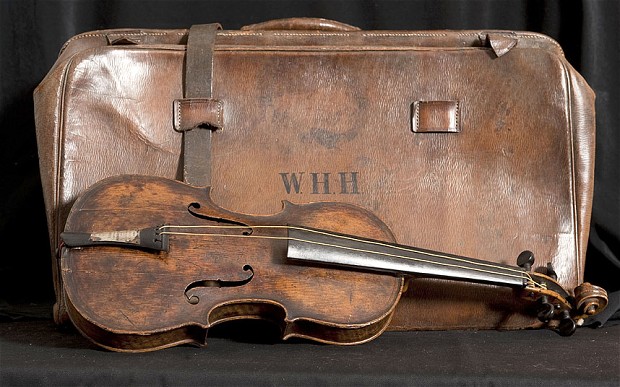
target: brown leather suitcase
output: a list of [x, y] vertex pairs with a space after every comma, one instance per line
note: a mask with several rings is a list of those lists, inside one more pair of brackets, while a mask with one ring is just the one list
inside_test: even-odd
[[[364, 31], [338, 22], [304, 18], [273, 21], [234, 31], [197, 27], [190, 30], [100, 30], [75, 36], [62, 48], [59, 58], [35, 92], [37, 136], [51, 246], [57, 246], [70, 206], [81, 192], [104, 177], [130, 173], [176, 178], [197, 185], [212, 185], [211, 196], [218, 205], [237, 212], [268, 214], [280, 211], [282, 199], [297, 203], [316, 201], [346, 201], [371, 210], [389, 226], [399, 243], [513, 265], [520, 251], [533, 250], [539, 267], [552, 262], [560, 283], [570, 290], [582, 282], [591, 208], [594, 156], [594, 93], [566, 60], [557, 42], [537, 33], [504, 31]], [[390, 329], [526, 328], [539, 325], [536, 320], [511, 302], [510, 291], [488, 286], [429, 279], [413, 279], [398, 307]], [[53, 254], [57, 323], [66, 320], [57, 256]]]

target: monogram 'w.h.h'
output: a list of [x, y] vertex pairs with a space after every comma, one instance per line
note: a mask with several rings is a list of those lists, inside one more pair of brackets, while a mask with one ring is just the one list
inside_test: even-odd
[[[90, 186], [107, 177], [127, 173], [178, 179], [197, 186], [211, 186], [211, 198], [218, 206], [246, 214], [277, 214], [285, 200], [298, 204], [323, 201], [352, 203], [372, 212], [389, 227], [397, 243], [511, 265], [522, 250], [532, 250], [539, 265], [553, 264], [558, 283], [570, 290], [582, 282], [591, 207], [594, 147], [594, 93], [566, 60], [558, 44], [542, 34], [507, 31], [365, 31], [340, 23], [317, 19], [291, 19], [251, 25], [239, 31], [222, 30], [216, 25], [194, 27], [190, 30], [111, 30], [90, 32], [72, 37], [35, 93], [37, 135], [51, 244], [56, 247], [73, 201]], [[513, 304], [510, 289], [500, 291], [492, 285], [419, 278], [401, 298], [389, 329], [524, 328], [540, 324]], [[57, 301], [55, 316], [59, 323], [67, 318], [58, 258], [53, 255]]]
[[[304, 178], [304, 172], [281, 172], [282, 181], [287, 194], [304, 194], [304, 192], [314, 194], [359, 194], [358, 183], [358, 172], [339, 172], [335, 174], [327, 172], [317, 173], [319, 172], [310, 172], [305, 175], [309, 177]], [[335, 182], [333, 175], [337, 176]]]

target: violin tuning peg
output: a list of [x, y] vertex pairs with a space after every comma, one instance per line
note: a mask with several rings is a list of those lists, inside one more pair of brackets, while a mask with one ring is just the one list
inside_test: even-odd
[[558, 331], [561, 336], [570, 336], [575, 332], [577, 327], [577, 323], [571, 318], [568, 311], [564, 311], [563, 316], [560, 321], [558, 327]]
[[520, 268], [521, 267], [527, 271], [530, 271], [535, 259], [534, 260], [534, 255], [531, 251], [527, 250], [526, 250], [522, 252], [518, 256], [517, 260], [517, 264]]
[[555, 309], [554, 304], [550, 303], [547, 296], [544, 295], [538, 300], [539, 304], [537, 311], [537, 316], [540, 321], [546, 323], [550, 321], [553, 318]]
[[557, 280], [557, 274], [554, 269], [552, 264], [551, 263], [547, 263], [546, 270], [546, 275], [554, 280]]

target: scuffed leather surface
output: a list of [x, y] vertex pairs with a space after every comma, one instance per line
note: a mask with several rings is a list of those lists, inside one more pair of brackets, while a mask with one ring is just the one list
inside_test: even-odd
[[[383, 31], [338, 32], [270, 31], [218, 32], [214, 62], [213, 97], [223, 104], [223, 130], [212, 133], [212, 197], [220, 206], [241, 212], [264, 214], [279, 211], [282, 199], [297, 202], [324, 200], [348, 201], [372, 210], [389, 225], [400, 243], [510, 264], [524, 248], [535, 252], [538, 266], [552, 261], [561, 283], [570, 289], [582, 281], [592, 192], [594, 126], [593, 93], [565, 60], [558, 45], [544, 36], [527, 33], [505, 33], [519, 42], [499, 59], [480, 39], [480, 31], [447, 32]], [[186, 30], [122, 31], [97, 31], [72, 39], [35, 94], [37, 127], [43, 184], [51, 239], [54, 246], [72, 202], [84, 189], [104, 177], [123, 173], [146, 174], [180, 179], [181, 134], [174, 130], [173, 100], [182, 98]], [[495, 293], [480, 285], [447, 285], [444, 281], [413, 280], [408, 295], [402, 298], [392, 324], [393, 329], [507, 328], [536, 325], [521, 313], [505, 314]], [[422, 100], [459, 101], [460, 133], [412, 133], [411, 128], [411, 103]], [[331, 173], [333, 192], [312, 194], [310, 173]], [[339, 186], [339, 172], [357, 172], [358, 194], [343, 195]], [[285, 192], [281, 173], [302, 173], [301, 193]], [[124, 37], [140, 40], [138, 45], [107, 45]], [[58, 300], [62, 303], [62, 287], [56, 280]]]

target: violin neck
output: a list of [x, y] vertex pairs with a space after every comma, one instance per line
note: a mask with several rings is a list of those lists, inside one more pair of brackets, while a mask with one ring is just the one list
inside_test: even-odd
[[377, 271], [416, 276], [440, 278], [515, 287], [524, 287], [527, 283], [527, 278], [523, 269], [516, 267], [454, 255], [389, 243], [325, 232], [299, 227], [290, 227], [289, 232], [287, 258], [294, 260], [324, 264], [342, 266], [364, 270]]

